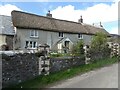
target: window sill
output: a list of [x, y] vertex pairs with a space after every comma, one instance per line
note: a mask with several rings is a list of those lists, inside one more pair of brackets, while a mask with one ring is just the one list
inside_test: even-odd
[[84, 39], [82, 38], [77, 38], [80, 39]]
[[63, 37], [58, 37], [61, 38], [65, 38]]
[[37, 36], [30, 36], [30, 38], [40, 38]]
[[26, 48], [29, 50], [36, 50], [38, 48]]

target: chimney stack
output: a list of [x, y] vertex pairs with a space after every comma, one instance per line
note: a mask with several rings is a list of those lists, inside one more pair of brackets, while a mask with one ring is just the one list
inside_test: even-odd
[[48, 17], [52, 17], [52, 14], [50, 14], [50, 10], [47, 11], [49, 12], [45, 15]]
[[80, 18], [78, 21], [79, 23], [83, 23], [83, 20], [81, 15]]
[[100, 27], [103, 27], [101, 23], [100, 21]]

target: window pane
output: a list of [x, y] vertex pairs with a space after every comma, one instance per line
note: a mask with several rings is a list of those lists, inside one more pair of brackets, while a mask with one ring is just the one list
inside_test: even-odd
[[38, 31], [35, 30], [35, 36], [38, 36]]
[[29, 41], [26, 41], [25, 49], [26, 48], [29, 46]]
[[63, 31], [61, 34], [61, 37], [63, 37]]
[[33, 36], [34, 36], [34, 32], [35, 31], [31, 30], [30, 35]]
[[33, 48], [37, 47], [36, 46], [36, 42], [33, 42]]
[[30, 48], [32, 48], [32, 41], [30, 41]]
[[59, 38], [60, 36], [60, 31], [59, 33]]
[[63, 32], [59, 32], [59, 37], [63, 37]]
[[79, 33], [78, 36], [79, 39], [82, 39], [83, 38], [82, 34]]

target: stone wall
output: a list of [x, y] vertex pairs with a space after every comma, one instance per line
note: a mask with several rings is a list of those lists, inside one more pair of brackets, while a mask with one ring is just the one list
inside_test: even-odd
[[26, 80], [28, 80], [33, 78], [38, 75], [39, 75], [39, 58], [35, 56], [37, 55], [33, 54], [23, 53], [25, 54], [16, 54], [12, 56], [9, 56], [5, 54], [2, 54], [2, 85], [3, 87], [14, 84], [17, 84]]
[[70, 57], [62, 58], [64, 57], [60, 58], [51, 58], [50, 63], [50, 73], [59, 71], [67, 69], [74, 66], [77, 66], [85, 64], [85, 57], [75, 57], [77, 58], [73, 57], [75, 58]]

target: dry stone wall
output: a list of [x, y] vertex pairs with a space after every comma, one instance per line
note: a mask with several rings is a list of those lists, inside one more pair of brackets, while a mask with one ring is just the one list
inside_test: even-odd
[[73, 57], [75, 58], [71, 57], [68, 57], [64, 58], [51, 58], [50, 63], [50, 73], [59, 71], [67, 69], [71, 67], [76, 66], [84, 65], [85, 63], [85, 57]]
[[8, 56], [4, 54], [2, 56], [2, 85], [3, 87], [15, 84], [17, 84], [26, 80], [32, 79], [33, 78], [38, 75], [39, 75], [38, 71], [39, 65], [39, 58], [35, 56], [37, 55], [33, 54], [30, 54], [27, 53], [23, 54], [17, 54], [12, 56]]

